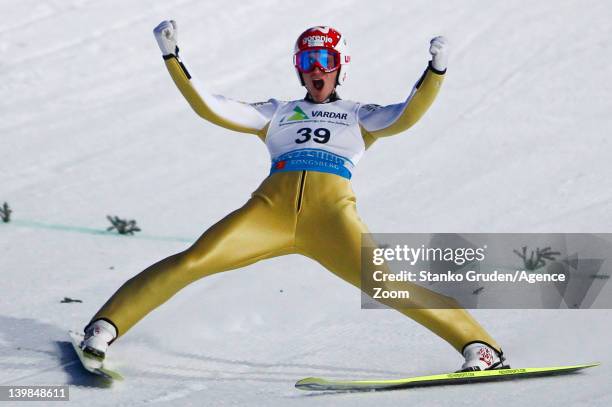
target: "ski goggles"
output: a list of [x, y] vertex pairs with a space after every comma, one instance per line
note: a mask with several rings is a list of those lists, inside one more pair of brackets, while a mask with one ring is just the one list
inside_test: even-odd
[[319, 48], [317, 49], [303, 50], [298, 52], [294, 57], [294, 65], [301, 73], [310, 73], [318, 66], [323, 72], [332, 72], [336, 70], [340, 67], [340, 54], [334, 50], [323, 48]]

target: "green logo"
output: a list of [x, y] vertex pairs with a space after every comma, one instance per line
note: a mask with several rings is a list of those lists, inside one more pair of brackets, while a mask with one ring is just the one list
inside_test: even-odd
[[308, 120], [309, 118], [299, 106], [296, 106], [293, 111], [294, 112], [290, 117], [285, 120], [287, 121], [293, 121]]

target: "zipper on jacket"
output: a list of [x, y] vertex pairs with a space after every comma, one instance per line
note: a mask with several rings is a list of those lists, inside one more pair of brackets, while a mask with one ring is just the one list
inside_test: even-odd
[[306, 170], [303, 170], [300, 176], [300, 180], [298, 192], [298, 197], [296, 207], [296, 211], [299, 212], [301, 208], [303, 195], [304, 185], [305, 184]]

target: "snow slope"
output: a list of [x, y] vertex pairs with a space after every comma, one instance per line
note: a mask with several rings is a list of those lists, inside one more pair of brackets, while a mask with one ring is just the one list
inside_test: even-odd
[[[462, 360], [454, 350], [415, 323], [390, 310], [361, 310], [359, 293], [305, 257], [286, 256], [196, 282], [148, 317], [112, 347], [111, 359], [128, 379], [110, 389], [78, 368], [65, 331], [81, 327], [120, 284], [151, 263], [187, 247], [201, 232], [244, 202], [268, 172], [266, 148], [255, 137], [232, 133], [202, 121], [191, 111], [168, 77], [151, 31], [162, 18], [178, 20], [181, 52], [190, 72], [214, 92], [247, 101], [302, 98], [290, 61], [294, 38], [307, 26], [331, 23], [347, 34], [353, 54], [350, 80], [340, 91], [343, 98], [385, 104], [403, 100], [426, 65], [428, 40], [441, 32], [450, 38], [453, 49], [446, 82], [436, 102], [423, 120], [407, 133], [379, 143], [366, 153], [353, 178], [361, 215], [373, 232], [609, 232], [612, 227], [612, 173], [609, 162], [612, 101], [609, 1], [549, 1], [331, 1], [311, 3], [264, 0], [248, 3], [237, 1], [5, 1], [1, 2], [0, 51], [0, 199], [14, 207], [14, 222], [0, 225], [0, 385], [70, 384], [72, 405], [89, 405], [430, 405], [605, 405], [612, 404], [610, 339], [612, 316], [609, 310], [478, 310], [473, 313], [498, 338], [515, 367], [602, 361], [603, 366], [573, 377], [380, 393], [314, 395], [293, 389], [294, 380], [306, 376], [357, 377], [395, 377], [442, 372], [457, 368]], [[119, 237], [96, 233], [106, 227], [106, 214], [136, 218], [144, 233], [134, 237]], [[82, 299], [83, 303], [59, 303], [63, 297]]]

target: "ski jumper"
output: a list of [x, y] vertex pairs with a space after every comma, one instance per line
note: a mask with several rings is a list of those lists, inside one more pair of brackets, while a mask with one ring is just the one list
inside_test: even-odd
[[[212, 226], [187, 250], [169, 257], [151, 266], [125, 283], [92, 318], [108, 320], [116, 327], [118, 336], [123, 335], [143, 317], [190, 283], [209, 275], [242, 267], [264, 259], [287, 254], [298, 253], [313, 259], [339, 277], [357, 287], [361, 287], [361, 238], [368, 230], [356, 212], [356, 199], [350, 184], [352, 171], [367, 148], [379, 138], [400, 133], [416, 123], [433, 102], [443, 81], [444, 73], [437, 71], [430, 65], [403, 103], [384, 106], [341, 100], [334, 95], [328, 103], [315, 103], [308, 100], [282, 101], [271, 99], [267, 102], [248, 104], [211, 94], [195, 84], [182, 62], [175, 55], [164, 57], [166, 66], [174, 82], [196, 113], [208, 121], [231, 130], [255, 135], [265, 142], [271, 155], [271, 172], [245, 204]], [[437, 334], [460, 352], [468, 344], [475, 341], [485, 342], [499, 350], [499, 346], [475, 320], [451, 298], [415, 286], [411, 290], [411, 299], [417, 307], [398, 310]]]

